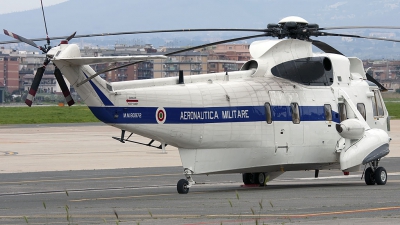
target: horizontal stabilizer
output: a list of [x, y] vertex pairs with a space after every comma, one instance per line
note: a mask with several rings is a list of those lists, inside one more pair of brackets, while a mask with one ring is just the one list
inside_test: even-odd
[[56, 58], [52, 60], [57, 61], [65, 61], [71, 64], [78, 65], [83, 65], [98, 64], [105, 63], [122, 62], [126, 62], [145, 61], [157, 59], [165, 59], [168, 57], [161, 55], [139, 55], [137, 56], [117, 56], [97, 57], [85, 57], [65, 58]]

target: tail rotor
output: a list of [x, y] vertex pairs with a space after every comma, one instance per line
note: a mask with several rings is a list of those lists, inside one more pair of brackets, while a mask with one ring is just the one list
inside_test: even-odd
[[[4, 34], [16, 39], [27, 44], [39, 49], [44, 53], [46, 53], [52, 48], [50, 44], [50, 39], [48, 35], [47, 26], [43, 6], [42, 0], [41, 0], [42, 10], [44, 22], [46, 33], [46, 39], [47, 43], [43, 46], [39, 46], [34, 42], [21, 36], [4, 29]], [[46, 58], [44, 62], [42, 67], [38, 68], [34, 77], [32, 84], [25, 102], [30, 108], [35, 96], [38, 90], [39, 86], [47, 65], [50, 63], [50, 59]], [[69, 107], [75, 103], [72, 97], [68, 87], [66, 83], [60, 70], [55, 66], [54, 74]], [[76, 32], [69, 36], [63, 41], [61, 43], [67, 42], [71, 40], [71, 39], [75, 37]]]

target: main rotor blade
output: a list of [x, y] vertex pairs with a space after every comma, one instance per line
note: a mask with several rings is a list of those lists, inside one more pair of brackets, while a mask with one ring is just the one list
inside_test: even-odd
[[55, 69], [54, 74], [62, 92], [66, 100], [68, 105], [70, 106], [74, 104], [75, 103], [72, 97], [71, 96], [69, 89], [67, 86], [62, 74], [58, 67], [55, 67]]
[[37, 43], [35, 43], [31, 40], [27, 39], [23, 37], [8, 31], [8, 30], [3, 29], [5, 35], [9, 36], [18, 40], [19, 41], [17, 41], [13, 43], [23, 42], [32, 46], [36, 48], [41, 49], [40, 47], [35, 44]]
[[336, 49], [324, 42], [316, 40], [312, 40], [312, 44], [320, 49], [326, 53], [332, 53], [336, 54], [345, 55], [343, 54]]
[[213, 28], [209, 29], [205, 28], [207, 29], [184, 29], [164, 30], [160, 30], [140, 31], [126, 32], [106, 33], [91, 34], [85, 35], [77, 35], [76, 38], [90, 37], [103, 36], [108, 36], [121, 35], [132, 34], [159, 33], [163, 33], [182, 32], [196, 32], [203, 31], [201, 32], [208, 31], [237, 31], [256, 32], [264, 32], [267, 30], [263, 29], [233, 29], [227, 28], [215, 29]]
[[211, 43], [206, 44], [193, 47], [187, 48], [180, 50], [172, 52], [165, 54], [165, 56], [167, 56], [177, 54], [183, 52], [184, 52], [201, 48], [204, 48], [210, 46], [227, 43], [236, 41], [243, 40], [260, 37], [269, 36], [268, 34], [263, 34], [261, 35], [255, 35], [243, 37], [238, 38], [230, 39], [225, 40]]
[[76, 34], [76, 30], [74, 33], [66, 38], [67, 41], [69, 41], [73, 38], [74, 38]]
[[44, 22], [45, 27], [46, 35], [47, 44], [50, 45], [50, 40], [48, 36], [47, 24], [46, 22], [45, 15], [44, 11], [43, 4], [42, 0], [41, 1], [41, 5], [42, 11]]
[[[183, 49], [165, 54], [165, 56], [173, 55], [176, 54], [196, 49], [202, 48], [219, 44], [227, 43], [236, 41], [243, 40], [260, 37], [267, 36], [269, 36], [269, 34], [264, 34], [260, 35], [256, 35], [248, 36], [220, 41], [197, 46]], [[77, 84], [77, 88], [95, 77], [103, 73], [115, 70], [121, 68], [136, 64], [145, 61], [141, 60], [143, 61], [138, 61], [130, 63], [127, 63], [123, 65], [116, 67], [111, 68], [98, 72], [84, 80]]]
[[[255, 32], [267, 32], [267, 30], [265, 29], [228, 29], [230, 28], [222, 29], [216, 29], [212, 28], [210, 29], [184, 29], [166, 30], [162, 30], [140, 31], [127, 32], [105, 33], [92, 34], [84, 35], [77, 35], [73, 38], [84, 38], [88, 37], [107, 36], [123, 35], [130, 34], [135, 34], [154, 33], [158, 33], [179, 32], [189, 32], [210, 31], [234, 31]], [[51, 37], [48, 39], [53, 40], [62, 39], [67, 39], [68, 41], [68, 36], [60, 36], [56, 37]], [[8, 44], [22, 42], [20, 41], [3, 41], [5, 42], [0, 42], [0, 44]], [[32, 41], [42, 41], [47, 40], [47, 38], [37, 38], [33, 39], [29, 39]]]
[[315, 34], [312, 35], [315, 36], [334, 36], [347, 37], [360, 38], [367, 39], [378, 40], [389, 41], [396, 42], [400, 42], [400, 40], [396, 39], [381, 38], [375, 37], [369, 37], [356, 35], [344, 34], [327, 33], [325, 32], [318, 32]]
[[316, 30], [327, 30], [344, 29], [400, 29], [400, 27], [396, 26], [341, 26], [339, 27], [331, 27], [319, 28]]
[[388, 91], [386, 88], [375, 79], [374, 79], [372, 74], [370, 74], [371, 70], [371, 67], [367, 69], [365, 75], [366, 73], [367, 80], [372, 82], [373, 83], [377, 85], [381, 92], [385, 92]]

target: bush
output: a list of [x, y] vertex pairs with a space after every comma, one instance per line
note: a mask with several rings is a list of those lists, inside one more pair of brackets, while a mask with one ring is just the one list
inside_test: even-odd
[[16, 97], [14, 100], [19, 103], [20, 102], [22, 101], [22, 98], [20, 97]]

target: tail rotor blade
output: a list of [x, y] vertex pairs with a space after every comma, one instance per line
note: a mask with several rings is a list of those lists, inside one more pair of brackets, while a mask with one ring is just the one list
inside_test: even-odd
[[59, 85], [66, 100], [68, 105], [70, 106], [74, 104], [75, 103], [72, 97], [71, 96], [70, 92], [62, 75], [61, 71], [56, 67], [55, 68], [54, 74]]
[[41, 80], [45, 71], [45, 66], [38, 68], [33, 81], [27, 97], [25, 101], [26, 104], [30, 107], [31, 107], [33, 100], [36, 94]]

